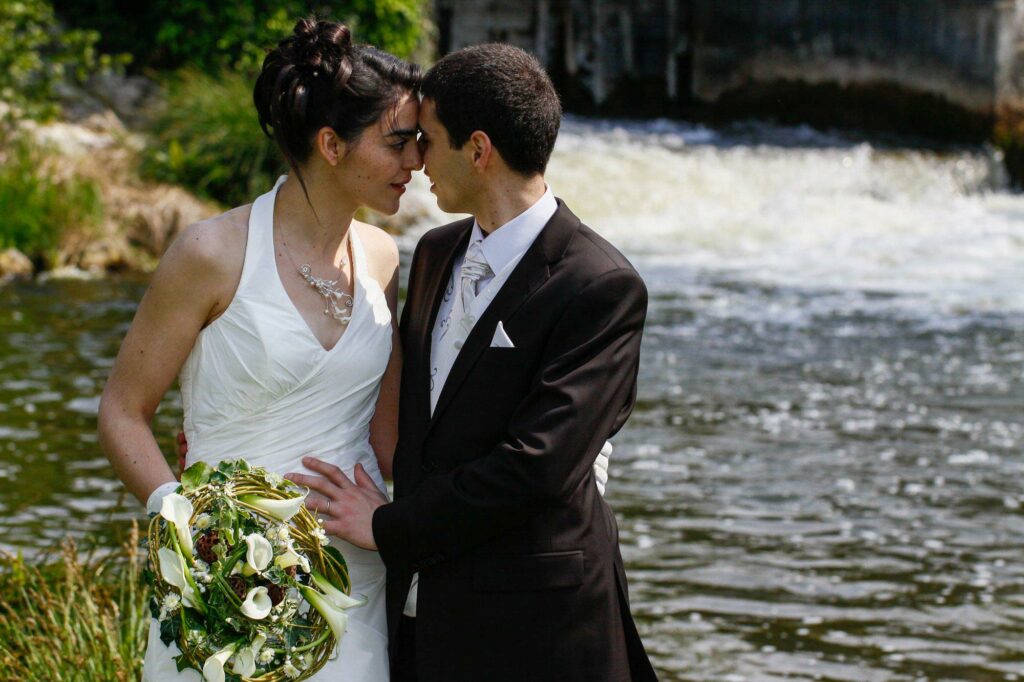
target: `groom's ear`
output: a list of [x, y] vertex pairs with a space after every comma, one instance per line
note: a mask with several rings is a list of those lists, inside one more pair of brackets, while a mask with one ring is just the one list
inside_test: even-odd
[[470, 161], [476, 171], [482, 172], [487, 168], [492, 158], [494, 152], [494, 148], [489, 137], [485, 132], [477, 130], [471, 134], [466, 144], [468, 150]]
[[331, 166], [336, 166], [344, 157], [347, 151], [347, 145], [337, 134], [331, 127], [325, 126], [318, 131], [314, 140], [314, 151], [319, 153]]

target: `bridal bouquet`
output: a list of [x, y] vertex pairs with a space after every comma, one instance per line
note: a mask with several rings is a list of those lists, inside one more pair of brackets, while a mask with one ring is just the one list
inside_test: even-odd
[[346, 628], [346, 609], [362, 604], [348, 595], [350, 588], [346, 564], [340, 552], [329, 546], [321, 521], [304, 508], [304, 497], [279, 475], [239, 460], [221, 462], [216, 469], [199, 462], [183, 472], [179, 491], [164, 498], [160, 514], [153, 517], [148, 531], [149, 554], [155, 594], [150, 607], [159, 624], [163, 643], [175, 642], [182, 653], [175, 658], [179, 671], [191, 668], [200, 671], [207, 682], [244, 679], [265, 682], [307, 679], [326, 664]]

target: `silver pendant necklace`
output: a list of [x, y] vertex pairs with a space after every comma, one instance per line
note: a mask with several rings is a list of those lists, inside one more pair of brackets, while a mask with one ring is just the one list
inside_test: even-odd
[[[354, 307], [354, 297], [338, 287], [339, 279], [329, 280], [313, 276], [311, 266], [307, 263], [297, 268], [286, 241], [282, 239], [285, 251], [293, 267], [297, 269], [301, 277], [324, 298], [325, 306], [323, 314], [332, 317], [340, 323], [347, 326], [351, 320]], [[343, 268], [347, 263], [347, 258], [343, 258], [338, 267]]]
[[348, 325], [351, 320], [354, 303], [353, 296], [338, 288], [338, 280], [328, 280], [316, 277], [312, 274], [311, 265], [303, 264], [299, 269], [299, 273], [311, 287], [315, 289], [325, 300], [324, 315], [329, 315], [344, 325]]

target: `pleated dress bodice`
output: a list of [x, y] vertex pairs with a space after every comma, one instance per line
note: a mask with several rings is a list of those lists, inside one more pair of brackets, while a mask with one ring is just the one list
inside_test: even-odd
[[302, 470], [301, 456], [312, 455], [330, 461], [349, 473], [358, 462], [385, 488], [369, 442], [369, 426], [392, 345], [391, 315], [382, 286], [367, 273], [366, 254], [355, 226], [350, 232], [355, 280], [351, 321], [339, 340], [329, 351], [322, 346], [287, 295], [278, 272], [273, 243], [273, 214], [279, 181], [272, 191], [258, 198], [252, 205], [244, 265], [237, 291], [225, 312], [201, 332], [180, 373], [185, 432], [189, 443], [189, 464], [201, 460], [214, 465], [221, 460], [244, 457], [249, 463], [277, 471]]

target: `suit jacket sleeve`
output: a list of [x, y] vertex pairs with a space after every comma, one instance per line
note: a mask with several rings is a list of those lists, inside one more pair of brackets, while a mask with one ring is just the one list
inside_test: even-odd
[[642, 329], [646, 313], [647, 291], [640, 277], [631, 269], [623, 268], [600, 275], [576, 294], [552, 332], [532, 387], [510, 420], [506, 439], [488, 453], [450, 472], [425, 478], [413, 495], [380, 507], [373, 516], [374, 537], [384, 562], [391, 566], [418, 569], [458, 555], [516, 527], [548, 505], [569, 497], [590, 475], [593, 459], [605, 439], [619, 430], [634, 406]]

